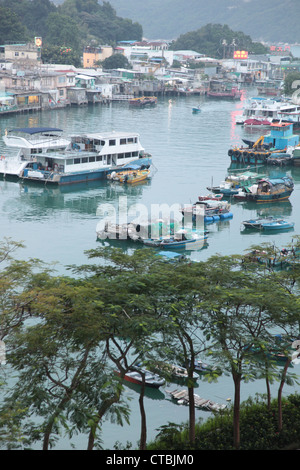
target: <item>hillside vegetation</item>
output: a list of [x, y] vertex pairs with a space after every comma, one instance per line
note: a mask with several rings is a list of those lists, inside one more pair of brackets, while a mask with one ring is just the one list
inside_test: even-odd
[[300, 30], [299, 26], [300, 10], [300, 4], [299, 0], [259, 0], [212, 0], [208, 2], [204, 0], [186, 0], [183, 4], [182, 0], [145, 0], [141, 2], [137, 0], [110, 0], [110, 4], [115, 8], [118, 15], [137, 21], [142, 25], [144, 34], [149, 39], [159, 38], [166, 39], [175, 39], [181, 34], [198, 29], [207, 24], [214, 23], [227, 24], [231, 29], [241, 31], [257, 41], [284, 42], [292, 43], [300, 42]]
[[129, 20], [117, 16], [115, 9], [107, 2], [102, 2], [101, 6], [97, 0], [65, 0], [61, 5], [57, 6], [49, 0], [8, 0], [0, 0], [0, 44], [11, 42], [32, 40], [36, 36], [42, 36], [44, 45], [67, 46], [82, 52], [82, 47], [88, 44], [113, 44], [120, 40], [130, 39], [134, 38], [138, 40], [142, 38], [142, 26]]

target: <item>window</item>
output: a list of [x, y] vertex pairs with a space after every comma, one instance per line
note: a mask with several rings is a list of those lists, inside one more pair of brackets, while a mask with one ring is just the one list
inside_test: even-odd
[[125, 145], [126, 144], [126, 140], [127, 139], [123, 138], [121, 139], [120, 140], [120, 145]]
[[128, 138], [128, 143], [133, 143], [134, 142], [133, 138]]
[[74, 164], [80, 164], [80, 158], [75, 158], [74, 160]]
[[93, 157], [89, 157], [89, 162], [95, 162], [96, 159], [94, 155]]
[[116, 145], [116, 141], [114, 138], [113, 140], [109, 140], [109, 145], [112, 146]]
[[96, 157], [96, 161], [102, 161], [102, 157], [103, 156], [99, 155]]
[[84, 157], [81, 159], [82, 163], [87, 163], [88, 162], [88, 158], [86, 157]]
[[118, 157], [119, 159], [124, 158], [124, 154], [122, 153], [123, 154], [118, 154]]
[[66, 160], [66, 165], [72, 165], [73, 163], [73, 159], [70, 159]]
[[131, 153], [129, 152], [130, 153], [125, 153], [125, 158], [130, 158], [131, 157]]

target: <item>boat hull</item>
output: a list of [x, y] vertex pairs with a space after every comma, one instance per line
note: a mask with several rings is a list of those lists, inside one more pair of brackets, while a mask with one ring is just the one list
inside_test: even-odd
[[[131, 372], [126, 373], [123, 379], [127, 382], [139, 385], [142, 385], [143, 382], [142, 377], [142, 373], [146, 374], [145, 375], [145, 386], [153, 388], [158, 388], [163, 385], [165, 384], [165, 380], [157, 375], [152, 373], [147, 370], [145, 370], [141, 369], [141, 373], [139, 373], [139, 369], [136, 370]], [[120, 372], [116, 372], [118, 376], [120, 376]]]
[[[22, 176], [19, 178], [26, 181], [32, 181], [56, 185], [66, 185], [78, 183], [88, 182], [106, 179], [108, 175], [114, 171], [116, 172], [125, 171], [123, 167], [116, 168], [116, 167], [106, 168], [102, 168], [98, 170], [75, 172], [77, 173], [62, 173], [54, 174], [52, 179], [47, 177], [47, 173], [43, 172], [35, 172], [25, 169]], [[144, 166], [150, 166], [152, 162], [151, 158], [147, 157], [133, 161], [135, 165]]]
[[272, 231], [289, 230], [294, 228], [294, 223], [281, 219], [274, 219], [273, 217], [269, 217], [267, 218], [262, 219], [264, 218], [251, 219], [243, 222], [244, 227], [247, 229], [253, 229], [265, 231]]

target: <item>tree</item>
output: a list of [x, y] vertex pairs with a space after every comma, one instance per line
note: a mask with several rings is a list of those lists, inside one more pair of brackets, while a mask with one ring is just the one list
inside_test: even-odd
[[300, 85], [300, 72], [290, 72], [285, 76], [284, 83], [284, 93], [287, 95], [293, 95], [297, 99], [296, 103], [299, 99]]
[[121, 68], [132, 69], [132, 67], [128, 60], [124, 55], [118, 53], [106, 58], [103, 62], [102, 60], [101, 64], [104, 70], [109, 69], [114, 69]]
[[68, 47], [57, 46], [51, 45], [42, 47], [42, 52], [41, 56], [43, 63], [69, 64], [76, 66], [74, 67], [79, 67], [81, 63], [81, 57], [75, 49]]
[[207, 265], [205, 270], [206, 288], [206, 300], [199, 303], [199, 309], [202, 315], [203, 329], [207, 337], [211, 337], [211, 353], [222, 370], [230, 372], [233, 379], [235, 391], [233, 409], [234, 418], [233, 427], [233, 438], [234, 446], [237, 450], [240, 445], [240, 430], [239, 426], [240, 406], [240, 393], [242, 381], [254, 380], [259, 372], [264, 370], [265, 364], [260, 361], [261, 356], [256, 354], [260, 347], [271, 344], [274, 337], [272, 333], [274, 326], [279, 324], [278, 319], [282, 314], [282, 310], [290, 305], [290, 299], [285, 290], [276, 281], [272, 276], [265, 276], [255, 275], [254, 270], [246, 270], [241, 264], [239, 257], [212, 257]]
[[48, 15], [47, 20], [47, 34], [45, 40], [47, 44], [58, 46], [67, 46], [78, 50], [80, 43], [80, 37], [76, 22], [76, 21], [67, 15], [62, 15], [57, 12]]
[[[175, 50], [188, 49], [214, 57], [219, 58], [233, 57], [233, 52], [235, 48], [246, 50], [252, 53], [267, 53], [268, 49], [261, 44], [257, 43], [253, 43], [250, 37], [241, 32], [233, 31], [226, 25], [216, 24], [208, 24], [198, 30], [189, 32], [181, 35], [170, 45], [170, 49]], [[225, 50], [223, 44], [227, 45]]]
[[17, 41], [19, 42], [26, 43], [29, 39], [29, 34], [27, 28], [23, 25], [21, 21], [18, 17], [10, 8], [0, 7], [0, 44], [7, 44], [12, 43]]

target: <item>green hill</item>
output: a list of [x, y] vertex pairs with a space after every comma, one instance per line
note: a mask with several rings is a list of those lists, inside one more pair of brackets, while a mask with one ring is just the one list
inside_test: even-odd
[[209, 23], [218, 24], [227, 24], [233, 31], [240, 31], [250, 36], [253, 40], [262, 41], [295, 43], [300, 41], [300, 30], [299, 26], [300, 14], [300, 0], [209, 0], [184, 0], [143, 0], [125, 0], [108, 0], [116, 11], [118, 16], [136, 21], [142, 25], [144, 36], [150, 39], [175, 39], [184, 33], [196, 30]]

